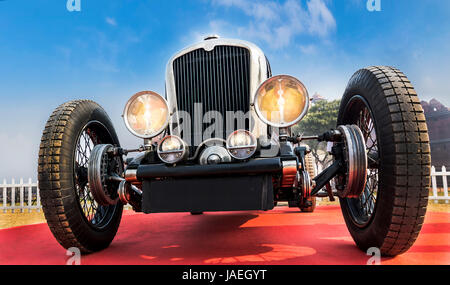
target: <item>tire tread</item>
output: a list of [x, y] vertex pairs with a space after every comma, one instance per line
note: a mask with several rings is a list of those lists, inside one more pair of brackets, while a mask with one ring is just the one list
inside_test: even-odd
[[76, 218], [73, 211], [78, 210], [73, 208], [73, 190], [67, 185], [71, 185], [72, 173], [69, 172], [65, 166], [72, 159], [66, 154], [70, 152], [69, 146], [64, 145], [64, 137], [74, 135], [71, 126], [71, 121], [76, 114], [76, 112], [85, 111], [89, 108], [101, 108], [98, 104], [90, 100], [75, 100], [63, 104], [56, 108], [50, 116], [45, 126], [41, 140], [39, 149], [38, 164], [38, 177], [41, 201], [45, 218], [50, 229], [57, 241], [65, 248], [75, 247], [79, 248], [82, 253], [89, 253], [95, 251], [86, 240], [85, 234], [80, 230], [82, 221]]
[[423, 225], [427, 205], [430, 182], [431, 161], [429, 139], [425, 116], [417, 94], [408, 78], [398, 69], [386, 66], [373, 66], [358, 71], [351, 79], [346, 94], [358, 84], [362, 85], [366, 84], [365, 88], [377, 96], [376, 102], [370, 107], [379, 113], [378, 128], [385, 137], [386, 143], [382, 147], [389, 150], [383, 161], [385, 182], [382, 186], [392, 191], [393, 202], [391, 217], [388, 228], [380, 248], [382, 254], [392, 256], [400, 254], [408, 250], [414, 243]]

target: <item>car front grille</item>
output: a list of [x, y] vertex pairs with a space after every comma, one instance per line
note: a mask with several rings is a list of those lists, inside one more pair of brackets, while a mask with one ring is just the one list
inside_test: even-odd
[[[242, 47], [232, 46], [217, 46], [211, 51], [207, 51], [203, 49], [196, 49], [177, 58], [173, 61], [173, 70], [178, 111], [184, 111], [190, 114], [191, 118], [191, 145], [194, 146], [206, 138], [202, 136], [206, 128], [215, 122], [214, 116], [205, 115], [205, 120], [211, 123], [196, 123], [197, 121], [201, 122], [204, 115], [211, 111], [217, 111], [222, 117], [222, 128], [220, 133], [213, 132], [213, 137], [226, 139], [226, 136], [236, 128], [235, 123], [226, 125], [226, 111], [241, 111], [246, 114], [249, 110], [250, 100], [250, 53], [248, 49]], [[248, 128], [248, 123], [246, 120], [246, 128]], [[200, 119], [195, 120], [194, 116]], [[198, 114], [201, 109], [202, 113]]]

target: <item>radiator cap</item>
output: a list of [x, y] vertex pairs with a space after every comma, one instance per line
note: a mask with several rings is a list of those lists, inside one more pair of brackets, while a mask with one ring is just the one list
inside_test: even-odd
[[205, 41], [209, 40], [216, 39], [220, 38], [220, 36], [216, 34], [211, 34], [213, 35], [207, 35], [204, 39]]

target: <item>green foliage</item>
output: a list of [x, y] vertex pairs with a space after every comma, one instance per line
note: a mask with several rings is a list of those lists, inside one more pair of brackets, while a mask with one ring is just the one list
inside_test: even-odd
[[294, 127], [294, 132], [296, 132], [305, 135], [315, 135], [320, 134], [326, 131], [336, 127], [336, 122], [340, 104], [340, 100], [327, 101], [319, 101], [313, 104], [310, 109], [306, 117]]
[[[295, 134], [307, 136], [312, 135], [318, 135], [336, 127], [336, 123], [340, 104], [340, 100], [327, 101], [323, 100], [317, 102], [312, 105], [307, 115], [303, 120], [293, 127], [293, 133]], [[308, 144], [311, 148], [313, 154], [318, 162], [324, 166], [332, 158], [325, 153], [326, 143], [319, 143], [316, 141], [305, 141], [304, 143]]]

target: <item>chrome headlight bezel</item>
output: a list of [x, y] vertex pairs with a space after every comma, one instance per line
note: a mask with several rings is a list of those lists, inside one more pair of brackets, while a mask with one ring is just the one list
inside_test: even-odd
[[[258, 88], [254, 95], [253, 100], [254, 108], [257, 115], [260, 120], [266, 124], [276, 128], [287, 128], [292, 126], [296, 124], [304, 118], [308, 112], [310, 104], [309, 94], [305, 86], [301, 81], [294, 77], [289, 75], [278, 75], [270, 78], [261, 83]], [[269, 121], [263, 114], [260, 108], [258, 98], [262, 89], [268, 84], [274, 81], [278, 80], [282, 80], [287, 79], [294, 81], [302, 89], [305, 101], [305, 105], [303, 109], [300, 113], [294, 120], [280, 124]]]
[[[146, 139], [150, 139], [155, 137], [162, 133], [167, 127], [169, 123], [170, 114], [169, 110], [169, 106], [167, 101], [164, 97], [157, 93], [152, 91], [142, 91], [133, 95], [127, 102], [124, 108], [123, 114], [122, 115], [126, 128], [134, 135], [140, 138]], [[147, 95], [158, 96], [162, 101], [163, 102], [166, 109], [166, 115], [163, 126], [162, 127], [155, 131], [147, 135], [143, 135], [135, 131], [131, 126], [128, 120], [128, 112], [131, 105], [138, 97], [143, 96], [143, 95]]]

